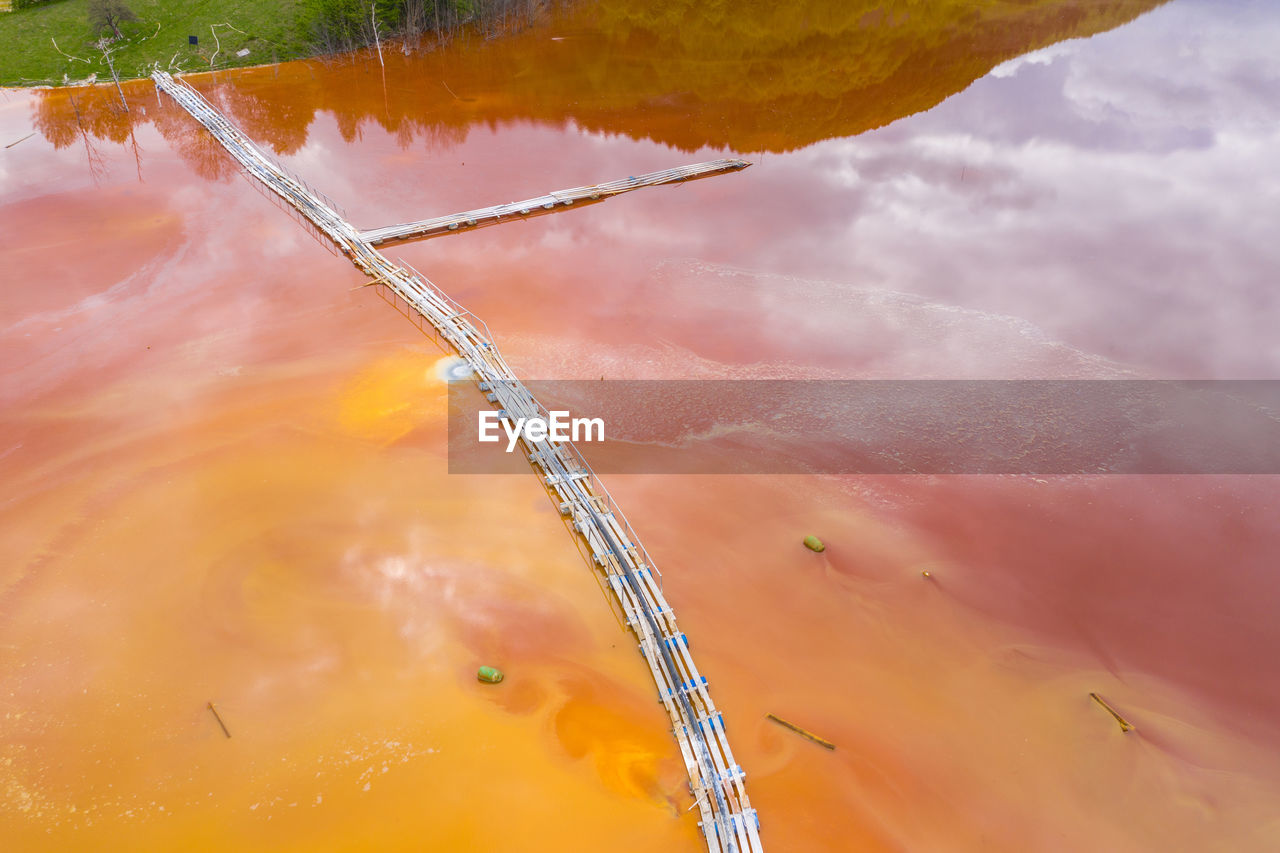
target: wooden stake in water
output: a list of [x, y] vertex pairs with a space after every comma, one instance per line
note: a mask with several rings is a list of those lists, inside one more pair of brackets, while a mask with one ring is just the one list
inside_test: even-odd
[[213, 703], [210, 701], [207, 706], [220, 726], [225, 736], [229, 739], [231, 736], [223, 720], [216, 709]]
[[1112, 715], [1119, 724], [1123, 732], [1126, 733], [1136, 728], [1124, 718], [1094, 691], [1088, 695], [1103, 708]]
[[834, 744], [798, 726], [771, 713], [767, 713], [767, 718], [832, 751], [836, 748]]

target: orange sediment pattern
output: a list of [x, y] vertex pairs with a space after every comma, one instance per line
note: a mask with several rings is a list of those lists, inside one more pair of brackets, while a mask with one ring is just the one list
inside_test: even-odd
[[[4, 831], [18, 846], [103, 847], [127, 837], [135, 849], [344, 846], [539, 849], [601, 846], [622, 835], [642, 849], [698, 846], [681, 766], [642, 662], [540, 487], [529, 477], [451, 477], [444, 472], [444, 387], [430, 351], [336, 259], [309, 240], [296, 241], [268, 278], [244, 254], [218, 255], [274, 227], [280, 212], [237, 183], [248, 211], [220, 231], [198, 227], [207, 214], [182, 210], [183, 228], [166, 249], [187, 262], [153, 265], [106, 305], [28, 316], [29, 337], [5, 337], [15, 365], [3, 429], [5, 482], [3, 545]], [[851, 849], [954, 848], [981, 836], [1011, 850], [1024, 835], [1053, 831], [1064, 851], [1092, 843], [1119, 850], [1228, 837], [1253, 847], [1278, 784], [1264, 750], [1275, 732], [1248, 733], [1225, 721], [1275, 706], [1264, 682], [1223, 681], [1266, 670], [1269, 618], [1251, 608], [1238, 581], [1199, 574], [1203, 556], [1169, 536], [1192, 525], [1206, 555], [1259, 567], [1273, 540], [1253, 508], [1275, 500], [1264, 485], [1130, 482], [1068, 483], [884, 480], [871, 485], [814, 478], [615, 478], [610, 484], [665, 569], [667, 592], [716, 691], [771, 846], [822, 850], [835, 826]], [[840, 747], [817, 751], [763, 718], [780, 707]], [[1121, 704], [1139, 729], [1124, 739], [1087, 697], [1095, 689]], [[88, 239], [61, 260], [86, 276], [107, 245]], [[494, 690], [473, 680], [479, 662], [501, 665], [508, 678]], [[819, 556], [799, 546], [798, 532], [816, 530], [829, 548]], [[211, 696], [235, 736], [226, 740], [205, 707]], [[1200, 604], [1226, 595], [1229, 609], [1204, 611]]]

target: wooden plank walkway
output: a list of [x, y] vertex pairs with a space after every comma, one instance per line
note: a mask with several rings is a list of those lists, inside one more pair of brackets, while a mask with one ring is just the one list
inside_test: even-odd
[[[711, 853], [762, 853], [758, 819], [745, 791], [743, 770], [735, 760], [727, 738], [722, 714], [717, 710], [655, 575], [657, 569], [620, 509], [572, 443], [530, 443], [521, 438], [522, 446], [551, 493], [558, 498], [561, 511], [585, 544], [617, 600], [647, 662], [685, 764], [707, 847]], [[509, 367], [493, 344], [487, 327], [415, 270], [393, 264], [323, 199], [273, 161], [190, 86], [157, 69], [152, 76], [158, 88], [171, 97], [205, 127], [243, 168], [296, 210], [378, 284], [387, 287], [429, 325], [468, 363], [479, 385], [501, 411], [513, 417], [549, 416]]]
[[517, 218], [528, 218], [564, 210], [575, 204], [590, 204], [642, 188], [689, 181], [746, 168], [750, 163], [740, 159], [721, 159], [648, 173], [606, 183], [560, 190], [533, 198], [400, 225], [362, 231], [359, 237], [375, 246], [395, 242], [423, 239], [504, 222]]

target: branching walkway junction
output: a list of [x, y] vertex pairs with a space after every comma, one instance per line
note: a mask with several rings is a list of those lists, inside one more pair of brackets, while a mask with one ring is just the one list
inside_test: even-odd
[[[658, 582], [654, 564], [612, 498], [573, 444], [546, 441], [534, 444], [522, 439], [530, 460], [590, 553], [618, 602], [648, 664], [687, 769], [704, 836], [710, 853], [762, 853], [756, 813], [750, 804], [743, 782], [744, 772], [736, 762], [725, 734], [723, 717], [714, 704]], [[334, 210], [334, 206], [274, 162], [191, 86], [158, 69], [152, 76], [156, 86], [199, 121], [253, 178], [277, 195], [337, 246], [360, 270], [392, 291], [468, 363], [482, 391], [506, 418], [549, 417], [494, 347], [486, 326], [415, 271], [392, 263], [373, 246], [384, 241], [410, 239], [470, 228], [480, 224], [563, 208], [578, 200], [593, 201], [634, 189], [741, 169], [749, 164], [741, 160], [722, 160], [551, 194], [537, 199], [367, 232], [358, 231]]]

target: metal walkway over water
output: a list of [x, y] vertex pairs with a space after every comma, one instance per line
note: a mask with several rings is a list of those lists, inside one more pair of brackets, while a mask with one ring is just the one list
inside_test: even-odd
[[[520, 439], [531, 463], [590, 553], [621, 608], [650, 669], [685, 764], [707, 847], [713, 853], [762, 853], [757, 816], [746, 794], [743, 769], [736, 762], [725, 733], [723, 716], [715, 706], [655, 575], [657, 570], [620, 509], [573, 444]], [[168, 95], [205, 127], [243, 168], [313, 225], [378, 285], [386, 287], [464, 359], [490, 402], [509, 418], [549, 417], [499, 354], [484, 323], [453, 301], [420, 273], [392, 263], [374, 247], [375, 243], [447, 233], [505, 217], [550, 212], [580, 199], [593, 201], [641, 187], [679, 181], [742, 168], [749, 164], [740, 160], [721, 160], [553, 194], [540, 198], [407, 225], [361, 232], [345, 221], [332, 204], [274, 162], [191, 86], [158, 69], [151, 75], [159, 90]]]

